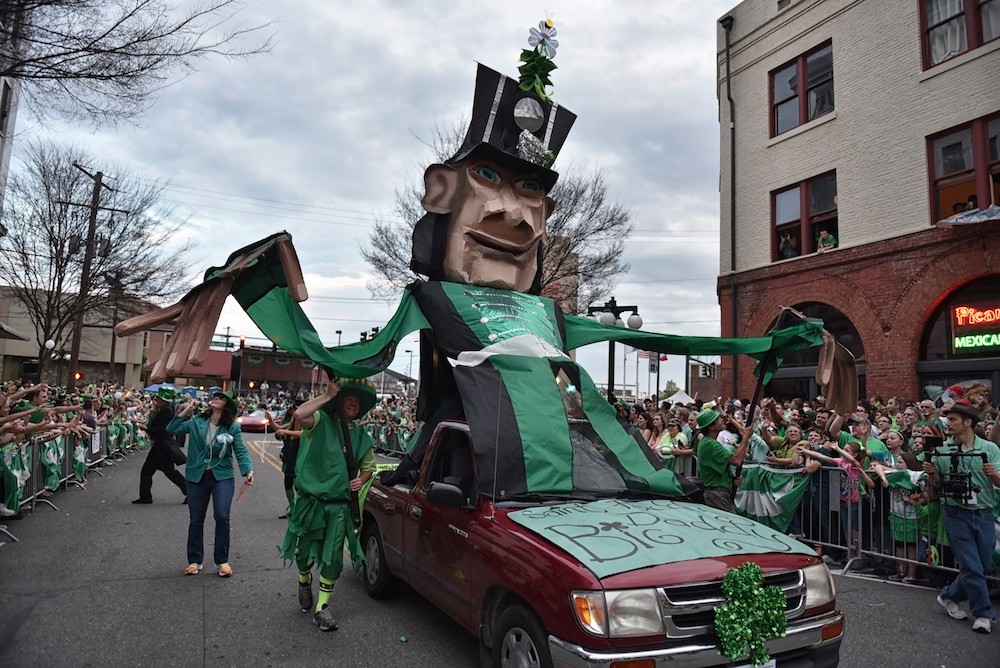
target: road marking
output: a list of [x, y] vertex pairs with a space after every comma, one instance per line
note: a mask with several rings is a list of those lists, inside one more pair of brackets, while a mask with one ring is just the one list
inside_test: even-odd
[[278, 471], [281, 472], [281, 462], [273, 455], [266, 451], [266, 446], [262, 446], [259, 441], [246, 441], [247, 446], [261, 457], [262, 462], [265, 462]]

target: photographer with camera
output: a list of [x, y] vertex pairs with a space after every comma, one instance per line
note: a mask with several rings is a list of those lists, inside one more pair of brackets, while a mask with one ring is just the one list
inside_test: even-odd
[[974, 429], [980, 418], [980, 411], [967, 402], [959, 401], [945, 410], [949, 439], [941, 446], [928, 453], [923, 466], [930, 485], [941, 499], [945, 528], [958, 563], [959, 575], [952, 583], [943, 588], [937, 600], [953, 619], [964, 620], [969, 615], [958, 605], [967, 600], [974, 619], [973, 631], [989, 634], [996, 615], [991, 606], [985, 575], [990, 568], [995, 544], [994, 511], [1000, 487], [1000, 447], [976, 435]]

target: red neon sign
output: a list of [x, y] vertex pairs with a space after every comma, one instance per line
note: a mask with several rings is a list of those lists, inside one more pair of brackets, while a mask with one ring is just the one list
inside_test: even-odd
[[1000, 307], [989, 309], [981, 309], [969, 306], [956, 306], [953, 310], [954, 321], [957, 326], [970, 326], [995, 323], [1000, 323]]

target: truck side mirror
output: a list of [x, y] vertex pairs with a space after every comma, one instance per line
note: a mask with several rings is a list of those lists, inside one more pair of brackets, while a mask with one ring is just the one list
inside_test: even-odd
[[461, 508], [469, 504], [466, 495], [458, 486], [441, 482], [435, 481], [429, 484], [427, 492], [427, 498], [429, 502], [438, 505]]

